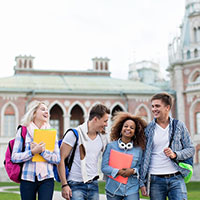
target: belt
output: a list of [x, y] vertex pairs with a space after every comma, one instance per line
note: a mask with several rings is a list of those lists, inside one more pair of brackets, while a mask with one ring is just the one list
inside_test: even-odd
[[[157, 175], [157, 174], [153, 176], [157, 176], [161, 178], [168, 178], [176, 176], [182, 174], [179, 172], [175, 172], [177, 173], [169, 174], [165, 174]], [[152, 173], [152, 175], [153, 175], [153, 174]]]
[[92, 183], [94, 181], [99, 179], [99, 176], [95, 176], [94, 178], [86, 182], [87, 183]]

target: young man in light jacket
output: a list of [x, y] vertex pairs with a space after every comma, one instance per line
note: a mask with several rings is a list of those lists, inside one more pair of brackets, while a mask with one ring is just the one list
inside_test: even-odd
[[171, 147], [170, 149], [169, 145], [170, 139], [172, 135], [172, 123], [173, 119], [169, 115], [172, 105], [172, 98], [169, 94], [165, 93], [160, 93], [153, 96], [151, 100], [152, 108], [152, 112], [154, 116], [154, 120], [148, 125], [145, 131], [146, 139], [146, 148], [143, 161], [141, 165], [141, 181], [140, 185], [143, 196], [148, 196], [147, 189], [144, 185], [147, 181], [147, 177], [150, 177], [150, 200], [165, 200], [167, 196], [169, 200], [187, 200], [187, 192], [186, 187], [184, 181], [184, 176], [188, 175], [188, 170], [182, 168], [177, 165], [172, 159], [180, 160], [184, 160], [189, 158], [193, 156], [195, 151], [194, 147], [191, 141], [189, 133], [184, 123], [178, 120]]
[[58, 166], [58, 170], [61, 181], [62, 187], [62, 195], [64, 199], [71, 200], [98, 200], [99, 198], [98, 181], [97, 183], [98, 175], [98, 159], [102, 150], [103, 152], [107, 143], [107, 137], [101, 133], [105, 133], [105, 128], [107, 124], [110, 111], [107, 107], [101, 104], [96, 104], [91, 110], [89, 116], [89, 120], [76, 128], [78, 132], [79, 136], [78, 141], [78, 145], [76, 149], [74, 158], [70, 173], [69, 172], [68, 181], [66, 178], [65, 166], [64, 162], [65, 158], [69, 155], [75, 143], [76, 139], [75, 135], [72, 131], [68, 132], [63, 140], [60, 151], [61, 151], [61, 161]]

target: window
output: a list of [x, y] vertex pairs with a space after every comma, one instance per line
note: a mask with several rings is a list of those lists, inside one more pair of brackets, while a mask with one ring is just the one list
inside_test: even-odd
[[78, 120], [70, 120], [70, 127], [74, 128], [78, 126], [80, 123], [80, 121]]
[[51, 122], [50, 123], [51, 127], [57, 130], [57, 135], [59, 139], [60, 133], [60, 123], [58, 119], [53, 119], [49, 121]]
[[4, 127], [2, 135], [6, 137], [11, 137], [15, 136], [16, 132], [16, 121], [15, 112], [13, 106], [9, 104], [6, 108], [4, 114], [4, 118], [3, 125]]
[[197, 134], [200, 134], [200, 112], [197, 112], [196, 115], [196, 128]]
[[198, 50], [196, 48], [194, 51], [194, 56], [195, 58], [198, 57]]
[[190, 59], [191, 58], [191, 54], [189, 50], [187, 52], [187, 59]]
[[4, 131], [3, 136], [10, 137], [11, 137], [15, 136], [16, 132], [15, 116], [16, 115], [6, 115], [8, 114], [4, 115]]
[[194, 33], [194, 42], [197, 42], [197, 29], [195, 28], [193, 29]]
[[197, 42], [200, 42], [200, 27], [198, 27]]

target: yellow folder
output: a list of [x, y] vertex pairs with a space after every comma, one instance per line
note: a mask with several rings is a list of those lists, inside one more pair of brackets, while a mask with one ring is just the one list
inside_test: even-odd
[[[53, 152], [55, 147], [56, 134], [56, 130], [54, 129], [35, 129], [34, 132], [34, 136], [33, 141], [38, 144], [42, 142], [45, 143], [45, 149], [49, 150], [49, 151]], [[35, 154], [32, 159], [33, 162], [46, 162], [46, 161], [41, 155], [37, 154]]]

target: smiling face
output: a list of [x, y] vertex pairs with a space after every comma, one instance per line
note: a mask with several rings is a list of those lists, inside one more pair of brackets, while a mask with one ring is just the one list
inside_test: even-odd
[[105, 132], [105, 128], [106, 128], [108, 124], [108, 120], [109, 116], [107, 113], [105, 113], [102, 118], [98, 119], [100, 118], [95, 117], [95, 126], [96, 132], [104, 133]]
[[41, 124], [41, 125], [47, 122], [48, 122], [49, 114], [47, 106], [45, 104], [41, 103], [37, 109], [34, 116], [34, 123], [37, 124]]
[[151, 102], [152, 106], [152, 112], [155, 118], [161, 120], [168, 118], [170, 110], [170, 105], [167, 105], [159, 99], [156, 99]]
[[136, 127], [136, 125], [134, 121], [132, 120], [126, 120], [123, 125], [121, 133], [122, 135], [122, 142], [124, 137], [124, 139], [128, 139], [131, 140], [134, 135]]

